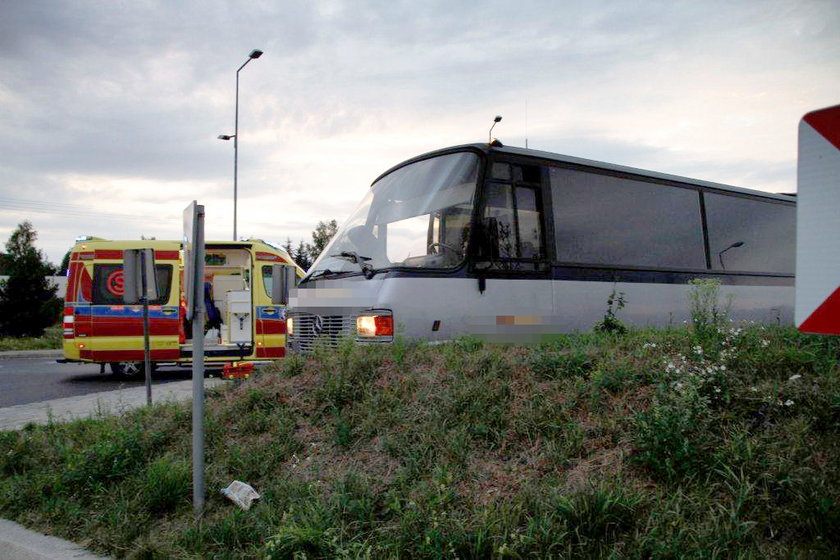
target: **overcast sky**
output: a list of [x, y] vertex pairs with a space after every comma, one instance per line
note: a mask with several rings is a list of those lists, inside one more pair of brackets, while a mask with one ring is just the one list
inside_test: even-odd
[[837, 1], [677, 2], [345, 1], [253, 2], [134, 0], [70, 1], [2, 0], [0, 10], [0, 240], [4, 243], [18, 224], [28, 218], [39, 233], [38, 247], [56, 264], [78, 235], [88, 234], [113, 239], [180, 238], [182, 211], [193, 199], [206, 206], [207, 240], [232, 238], [233, 144], [216, 138], [234, 131], [235, 72], [255, 47], [266, 52], [240, 72], [239, 235], [277, 241], [308, 239], [318, 221], [347, 218], [376, 175], [402, 160], [442, 146], [484, 141], [495, 114], [505, 116], [493, 133], [507, 145], [528, 147], [775, 192], [794, 192], [798, 121], [806, 111], [840, 103], [840, 6]]

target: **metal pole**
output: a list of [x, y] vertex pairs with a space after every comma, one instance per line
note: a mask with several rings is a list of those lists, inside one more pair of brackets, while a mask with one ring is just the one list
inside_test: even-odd
[[204, 280], [204, 217], [203, 206], [200, 206], [197, 218], [198, 225], [194, 248], [195, 267], [193, 284], [194, 310], [192, 321], [192, 353], [193, 399], [192, 421], [193, 437], [192, 445], [193, 453], [193, 481], [194, 515], [197, 520], [203, 512], [205, 495], [204, 472], [204, 315], [205, 315], [203, 294]]
[[238, 127], [239, 97], [239, 72], [252, 60], [262, 55], [262, 51], [254, 49], [249, 56], [249, 58], [236, 70], [236, 84], [235, 107], [235, 129], [233, 137], [234, 139], [234, 212], [233, 241], [237, 240], [237, 193], [238, 167], [238, 142], [239, 138]]
[[233, 241], [237, 241], [237, 193], [238, 187], [237, 183], [238, 175], [238, 141], [239, 137], [238, 128], [239, 88], [239, 71], [247, 64], [247, 60], [236, 72], [236, 83], [235, 106], [235, 120], [234, 143], [234, 205], [233, 228]]
[[150, 345], [149, 320], [149, 305], [147, 293], [146, 260], [146, 251], [139, 251], [141, 263], [140, 261], [142, 297], [141, 300], [143, 308], [144, 355], [145, 384], [146, 388], [147, 405], [152, 405], [151, 368]]

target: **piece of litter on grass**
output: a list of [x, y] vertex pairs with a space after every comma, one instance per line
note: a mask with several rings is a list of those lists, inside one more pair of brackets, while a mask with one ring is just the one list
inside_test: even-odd
[[221, 490], [221, 493], [232, 501], [245, 511], [249, 510], [253, 502], [260, 499], [260, 495], [249, 485], [240, 481], [234, 480], [228, 487]]

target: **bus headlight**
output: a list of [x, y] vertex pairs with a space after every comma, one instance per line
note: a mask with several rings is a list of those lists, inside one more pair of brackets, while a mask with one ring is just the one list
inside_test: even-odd
[[372, 314], [370, 315], [362, 315], [356, 318], [357, 336], [364, 338], [383, 337], [392, 337], [394, 333], [393, 315], [382, 315]]
[[286, 319], [286, 331], [287, 335], [292, 336], [294, 335], [294, 319], [290, 317]]

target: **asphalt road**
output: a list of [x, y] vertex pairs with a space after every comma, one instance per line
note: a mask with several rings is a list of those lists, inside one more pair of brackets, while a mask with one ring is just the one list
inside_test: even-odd
[[[115, 390], [125, 387], [143, 386], [143, 377], [135, 379], [115, 379], [107, 366], [104, 374], [100, 374], [100, 366], [93, 364], [59, 364], [52, 358], [9, 358], [0, 360], [0, 408], [98, 392]], [[190, 368], [166, 367], [153, 373], [154, 384], [191, 379]]]

